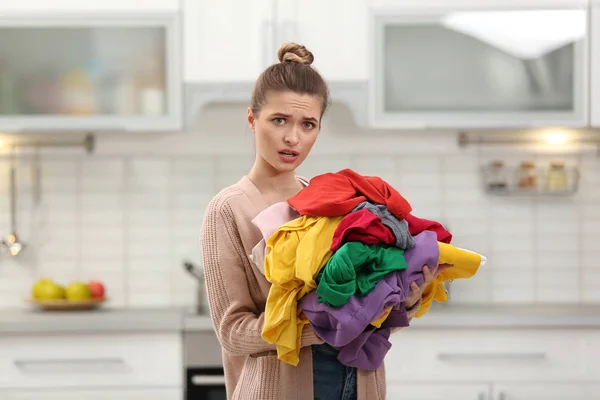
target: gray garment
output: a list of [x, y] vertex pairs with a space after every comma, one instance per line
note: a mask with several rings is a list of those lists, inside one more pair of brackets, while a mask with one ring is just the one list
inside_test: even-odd
[[412, 248], [415, 246], [415, 242], [409, 232], [408, 223], [406, 220], [400, 220], [391, 213], [385, 205], [375, 204], [366, 201], [361, 203], [352, 210], [352, 212], [365, 208], [382, 219], [382, 223], [390, 229], [396, 238], [395, 246], [403, 250]]

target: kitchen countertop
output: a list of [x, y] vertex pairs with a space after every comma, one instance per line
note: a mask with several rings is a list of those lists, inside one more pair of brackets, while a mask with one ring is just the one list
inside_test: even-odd
[[411, 328], [448, 328], [452, 329], [469, 328], [491, 328], [596, 328], [600, 328], [600, 305], [468, 305], [464, 304], [446, 305], [441, 304], [431, 309], [429, 313], [420, 318], [414, 318], [411, 323]]
[[[537, 306], [527, 305], [461, 305], [457, 304], [451, 305], [440, 304], [433, 306], [429, 313], [420, 318], [414, 318], [411, 323], [411, 329], [431, 328], [436, 329], [445, 328], [449, 329], [472, 328], [574, 328], [600, 328], [600, 305], [554, 305], [541, 305]], [[184, 319], [184, 329], [188, 331], [212, 329], [212, 321], [206, 316], [187, 315]]]
[[107, 308], [88, 311], [41, 311], [28, 309], [0, 310], [0, 334], [29, 333], [79, 333], [88, 332], [92, 333], [115, 332], [178, 332], [182, 330], [184, 310], [175, 308], [153, 309], [114, 309]]
[[[107, 308], [91, 311], [47, 312], [28, 309], [0, 310], [0, 334], [55, 333], [150, 332], [188, 332], [212, 330], [212, 321], [208, 315], [198, 315], [186, 308], [136, 309], [113, 309]], [[510, 328], [600, 328], [600, 305], [573, 306], [559, 305], [554, 306], [548, 305], [533, 306], [527, 305], [485, 305], [481, 306], [453, 304], [455, 305], [438, 305], [422, 318], [415, 318], [411, 324], [411, 329]]]

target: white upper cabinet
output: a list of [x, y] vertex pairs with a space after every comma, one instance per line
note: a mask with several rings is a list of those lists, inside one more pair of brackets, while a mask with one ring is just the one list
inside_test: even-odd
[[242, 1], [238, 0], [183, 0], [184, 28], [184, 53], [185, 57], [184, 80], [190, 82], [225, 82], [254, 81], [265, 67], [276, 61], [276, 48], [273, 40], [276, 24], [272, 17], [273, 7], [271, 0]]
[[313, 66], [329, 81], [366, 81], [368, 77], [367, 47], [368, 33], [368, 0], [259, 0], [252, 2], [236, 0], [185, 0], [183, 8], [185, 40], [185, 80], [193, 82], [233, 82], [246, 81], [253, 82], [264, 69], [277, 61], [277, 51], [280, 45], [287, 41], [294, 41], [304, 45], [313, 52], [315, 59]]
[[41, 11], [0, 16], [0, 131], [12, 132], [31, 131], [167, 131], [180, 129], [182, 121], [181, 91], [180, 34], [179, 14], [174, 11], [157, 10], [134, 13], [111, 10], [88, 12], [67, 12], [66, 6], [63, 13], [45, 13]]
[[79, 11], [94, 12], [129, 12], [139, 14], [139, 13], [161, 11], [175, 11], [179, 10], [179, 0], [145, 0], [141, 2], [137, 0], [104, 0], [100, 1], [94, 0], [54, 0], [50, 1], [46, 0], [0, 0], [0, 15], [4, 15], [7, 13], [36, 13], [41, 12], [46, 13], [75, 12]]
[[371, 23], [370, 123], [377, 127], [416, 128], [430, 127], [451, 128], [525, 127], [546, 126], [586, 126], [589, 122], [589, 11], [583, 1], [456, 1], [449, 6], [437, 1], [413, 2], [419, 8], [399, 7], [385, 8], [381, 1], [373, 8]]
[[591, 9], [590, 27], [591, 29], [591, 43], [590, 47], [591, 65], [590, 80], [591, 78], [590, 89], [590, 100], [591, 108], [590, 113], [591, 125], [594, 127], [600, 127], [600, 0], [592, 0], [590, 9]]
[[[313, 52], [315, 59], [313, 66], [320, 72], [327, 81], [366, 81], [368, 77], [368, 52], [367, 48], [368, 34], [368, 5], [367, 0], [295, 0], [298, 2], [295, 12], [295, 20], [296, 28], [291, 32], [296, 35], [285, 36], [285, 31], [280, 41], [295, 40], [304, 45]], [[293, 21], [293, 18], [287, 18], [286, 21]]]

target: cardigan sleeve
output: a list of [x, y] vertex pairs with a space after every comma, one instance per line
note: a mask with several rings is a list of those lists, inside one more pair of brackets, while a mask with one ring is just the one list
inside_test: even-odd
[[[230, 205], [225, 202], [214, 199], [208, 205], [202, 226], [201, 235], [201, 243], [208, 302], [212, 320], [219, 340], [225, 352], [232, 355], [249, 355], [276, 350], [276, 345], [268, 343], [262, 338], [261, 334], [264, 323], [264, 311], [260, 311], [251, 296], [245, 267], [243, 245], [237, 229], [234, 213]], [[307, 325], [301, 340], [303, 346], [324, 343]]]

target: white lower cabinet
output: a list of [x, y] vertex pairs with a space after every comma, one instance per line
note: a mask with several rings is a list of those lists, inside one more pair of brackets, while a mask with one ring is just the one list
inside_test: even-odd
[[142, 333], [45, 335], [17, 336], [0, 336], [0, 389], [21, 389], [58, 388], [62, 389], [131, 388], [142, 389], [153, 387], [158, 389], [180, 387], [183, 381], [181, 339], [177, 332], [171, 333]]
[[115, 389], [113, 390], [67, 390], [55, 391], [51, 390], [41, 391], [0, 391], [0, 399], [5, 400], [38, 400], [42, 399], [47, 400], [179, 400], [183, 399], [183, 391], [180, 389]]
[[511, 384], [495, 384], [493, 392], [494, 396], [489, 400], [590, 400], [600, 398], [600, 383], [583, 383], [561, 383]]
[[600, 400], [600, 332], [596, 329], [534, 329], [417, 329], [398, 330], [390, 339], [392, 347], [386, 356], [387, 400]]
[[387, 389], [387, 400], [489, 400], [491, 385], [483, 384], [446, 384], [432, 383], [428, 384], [420, 383], [416, 383], [388, 382]]
[[387, 400], [590, 400], [600, 398], [600, 383], [534, 383], [530, 384], [524, 383], [507, 383], [455, 384], [431, 382], [430, 383], [388, 382], [387, 389]]
[[179, 332], [169, 332], [155, 332], [84, 334], [64, 334], [0, 335], [0, 400], [183, 400], [183, 375], [182, 344]]

